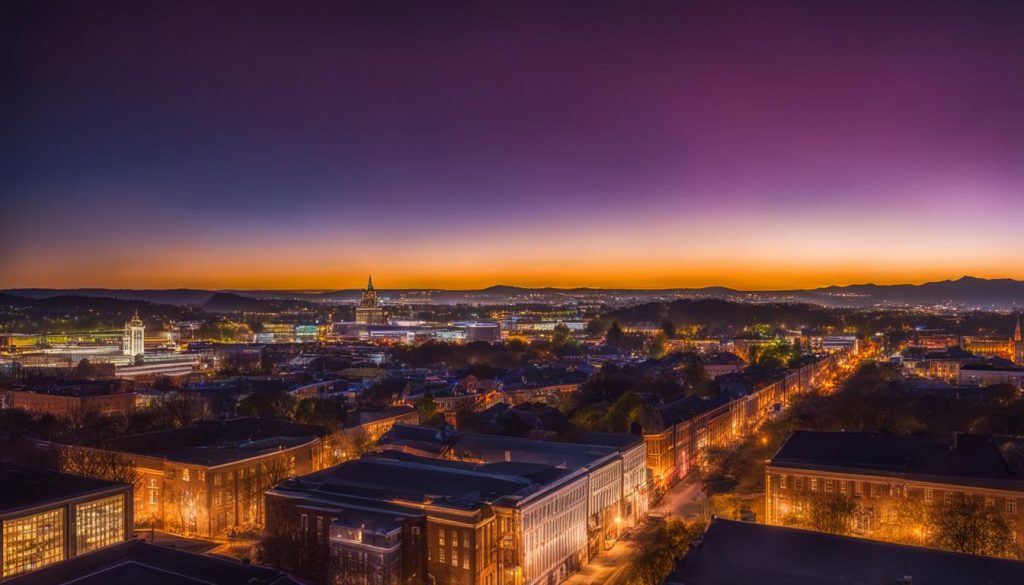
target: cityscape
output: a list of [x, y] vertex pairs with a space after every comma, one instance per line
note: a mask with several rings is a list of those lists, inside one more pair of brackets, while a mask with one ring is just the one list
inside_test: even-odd
[[218, 585], [1016, 585], [1024, 582], [1024, 240], [1024, 4], [944, 0], [470, 3], [252, 2], [10, 0], [3, 5], [5, 129], [0, 138], [0, 579], [3, 585], [195, 584]]

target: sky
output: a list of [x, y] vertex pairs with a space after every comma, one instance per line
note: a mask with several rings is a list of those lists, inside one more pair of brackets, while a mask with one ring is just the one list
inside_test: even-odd
[[236, 288], [323, 289], [359, 287], [371, 271], [378, 286], [472, 288], [491, 285], [665, 287], [721, 285], [750, 289], [806, 288], [833, 284], [915, 282], [970, 276], [1024, 278], [1024, 2], [942, 0], [627, 2], [322, 2], [90, 1], [7, 0], [0, 9], [0, 279], [0, 287]]

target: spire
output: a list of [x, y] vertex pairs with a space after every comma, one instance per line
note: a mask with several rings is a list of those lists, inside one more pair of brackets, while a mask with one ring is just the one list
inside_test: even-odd
[[372, 274], [368, 276], [368, 281], [367, 290], [374, 290], [374, 288], [372, 280]]
[[1022, 321], [1021, 314], [1018, 310], [1014, 336], [1014, 341], [1019, 342], [1024, 341], [1024, 336], [1022, 336]]

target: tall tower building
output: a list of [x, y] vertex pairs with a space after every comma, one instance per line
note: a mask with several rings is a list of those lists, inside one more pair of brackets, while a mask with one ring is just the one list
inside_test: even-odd
[[386, 321], [383, 308], [378, 305], [377, 291], [373, 288], [372, 275], [369, 276], [366, 290], [362, 294], [360, 304], [356, 307], [355, 318], [357, 324], [376, 325], [385, 324]]
[[1018, 311], [1014, 334], [1012, 341], [1014, 360], [1015, 364], [1019, 366], [1024, 366], [1024, 334], [1022, 334], [1022, 313]]
[[145, 329], [144, 324], [136, 312], [131, 320], [125, 324], [122, 347], [124, 355], [133, 357], [144, 354], [144, 335]]

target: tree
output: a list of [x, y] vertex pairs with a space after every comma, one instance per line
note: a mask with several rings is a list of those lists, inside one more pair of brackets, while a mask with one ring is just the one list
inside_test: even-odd
[[332, 433], [344, 427], [348, 410], [340, 401], [315, 397], [299, 400], [295, 408], [294, 419], [299, 422], [324, 426]]
[[667, 319], [661, 323], [661, 329], [667, 339], [674, 339], [677, 335], [677, 330], [673, 322]]
[[253, 394], [240, 401], [236, 408], [236, 413], [241, 416], [258, 416], [284, 418], [290, 419], [294, 417], [297, 402], [294, 396], [286, 392], [276, 392], [272, 393], [259, 393]]
[[185, 427], [202, 418], [205, 413], [205, 404], [195, 393], [187, 391], [182, 391], [173, 396], [166, 399], [163, 406], [169, 417], [171, 424], [176, 427]]
[[683, 556], [689, 548], [691, 543], [703, 534], [705, 527], [701, 522], [687, 523], [677, 519], [671, 519], [666, 522], [660, 523], [646, 535], [644, 541], [640, 543], [639, 550], [643, 551], [631, 567], [628, 585], [660, 585], [675, 566], [676, 559]]
[[437, 404], [429, 390], [426, 390], [421, 399], [416, 402], [416, 408], [419, 414], [420, 424], [427, 426], [433, 426], [441, 424], [445, 419], [439, 410]]
[[69, 445], [62, 445], [58, 447], [57, 457], [58, 467], [63, 472], [90, 477], [128, 483], [136, 487], [140, 480], [135, 463], [122, 454], [117, 452]]
[[954, 494], [949, 500], [933, 506], [930, 523], [933, 531], [931, 539], [932, 545], [938, 548], [974, 555], [1007, 556], [1015, 556], [1013, 530], [1007, 519], [992, 506], [985, 505], [981, 499], [961, 494]]
[[648, 345], [648, 356], [655, 358], [660, 358], [665, 356], [667, 345], [667, 337], [663, 332], [659, 332], [650, 338]]
[[623, 347], [625, 344], [625, 335], [617, 321], [613, 321], [606, 333], [605, 338], [606, 344], [617, 349]]
[[820, 532], [843, 535], [849, 533], [858, 508], [857, 503], [843, 495], [821, 492], [808, 494], [802, 498], [803, 510], [799, 512], [795, 512], [782, 520], [784, 524], [811, 529]]

